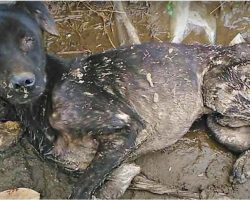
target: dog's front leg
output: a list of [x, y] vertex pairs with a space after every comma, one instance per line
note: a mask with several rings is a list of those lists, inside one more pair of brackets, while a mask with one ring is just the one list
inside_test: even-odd
[[84, 172], [80, 177], [78, 183], [76, 184], [70, 197], [72, 199], [90, 199], [97, 188], [104, 182], [106, 178], [112, 171], [115, 167], [119, 166], [129, 152], [133, 149], [135, 145], [135, 141], [137, 133], [130, 128], [132, 127], [126, 127], [114, 133], [99, 135], [96, 137], [99, 142], [98, 152], [90, 165]]

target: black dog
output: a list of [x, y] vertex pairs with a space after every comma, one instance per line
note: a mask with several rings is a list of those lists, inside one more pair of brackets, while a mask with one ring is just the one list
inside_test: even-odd
[[[80, 144], [84, 136], [90, 136], [98, 145], [97, 153], [89, 166], [83, 173], [72, 194], [72, 198], [89, 198], [112, 171], [116, 167], [133, 151], [138, 147], [137, 154], [164, 148], [174, 143], [186, 133], [196, 119], [204, 114], [218, 113], [234, 121], [238, 120], [246, 123], [250, 121], [250, 110], [246, 109], [248, 100], [247, 93], [249, 74], [249, 52], [250, 46], [246, 44], [230, 47], [219, 47], [215, 46], [207, 47], [196, 45], [161, 44], [153, 43], [121, 48], [86, 57], [77, 58], [67, 63], [46, 55], [42, 47], [41, 28], [53, 33], [55, 29], [51, 18], [43, 4], [39, 2], [26, 2], [8, 6], [3, 6], [0, 11], [0, 28], [2, 35], [0, 39], [0, 49], [3, 54], [0, 59], [0, 92], [3, 99], [15, 107], [18, 116], [26, 129], [34, 145], [43, 153], [54, 147], [53, 152], [59, 156], [63, 156], [70, 147], [70, 144]], [[141, 143], [144, 136], [148, 139], [138, 148]], [[210, 79], [214, 80], [212, 85]]]
[[[14, 120], [18, 118], [25, 121], [26, 118], [18, 112], [17, 106], [24, 107], [25, 103], [39, 98], [45, 90], [48, 78], [53, 76], [54, 73], [58, 74], [64, 68], [58, 63], [54, 63], [55, 59], [46, 53], [43, 46], [43, 42], [42, 31], [46, 31], [57, 36], [57, 32], [53, 18], [49, 13], [46, 6], [40, 2], [16, 2], [18, 3], [0, 4], [0, 29], [1, 33], [0, 40], [0, 50], [1, 54], [0, 59], [0, 90], [1, 96], [0, 111], [0, 117], [2, 121], [9, 120]], [[26, 113], [29, 120], [33, 118], [31, 113]], [[47, 71], [47, 66], [50, 65], [54, 67], [49, 71]], [[38, 123], [35, 119], [33, 123]], [[19, 113], [17, 116], [15, 112]], [[28, 107], [32, 107], [30, 104]], [[30, 131], [34, 134], [35, 132]]]
[[43, 4], [32, 2], [23, 3], [21, 2], [14, 5], [1, 5], [0, 8], [0, 29], [1, 33], [0, 40], [0, 50], [1, 54], [0, 63], [1, 68], [0, 81], [1, 88], [0, 93], [6, 95], [1, 97], [6, 99], [13, 104], [23, 104], [30, 101], [32, 99], [41, 95], [45, 89], [46, 81], [46, 74], [45, 70], [46, 64], [46, 54], [43, 47], [41, 28], [53, 34], [56, 34], [53, 21], [46, 8]]

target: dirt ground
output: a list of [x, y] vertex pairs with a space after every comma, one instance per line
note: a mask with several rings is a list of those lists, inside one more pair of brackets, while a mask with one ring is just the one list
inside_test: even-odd
[[[187, 191], [191, 193], [198, 193], [201, 198], [220, 198], [225, 197], [242, 199], [246, 199], [250, 198], [250, 181], [244, 184], [240, 184], [234, 185], [229, 182], [229, 178], [233, 164], [237, 157], [215, 141], [209, 136], [209, 132], [205, 125], [204, 118], [195, 123], [191, 131], [182, 139], [172, 146], [163, 151], [151, 153], [140, 158], [135, 162], [142, 167], [141, 173], [148, 178], [164, 185], [170, 189], [175, 189]], [[45, 35], [46, 44], [49, 51], [60, 55], [64, 57], [70, 57], [84, 53], [93, 53], [120, 46], [116, 32], [116, 28], [113, 20], [114, 14], [111, 2], [54, 2], [49, 4], [49, 8], [54, 16], [57, 24], [60, 35], [59, 37]], [[10, 188], [25, 187], [33, 189], [41, 193], [41, 197], [48, 199], [67, 198], [70, 193], [72, 186], [77, 180], [72, 174], [59, 169], [55, 163], [44, 160], [26, 140], [26, 139], [16, 135], [17, 143], [9, 145], [9, 141], [6, 143], [11, 147], [0, 146], [0, 192]], [[150, 41], [171, 41], [171, 19], [166, 10], [167, 2], [138, 2], [136, 3], [125, 4], [125, 9], [137, 31], [140, 38], [141, 42]], [[250, 29], [250, 25], [235, 19], [249, 15], [249, 4], [245, 6], [244, 2], [224, 3], [224, 11], [221, 10], [221, 5], [217, 2], [204, 4], [210, 14], [216, 18], [217, 27], [216, 44], [229, 44], [236, 34]], [[173, 196], [165, 194], [159, 195], [143, 191], [138, 191], [131, 189], [124, 194], [123, 198], [134, 199], [156, 199], [177, 198], [182, 196]], [[192, 33], [182, 42], [187, 43], [196, 43], [196, 42], [208, 44], [208, 40], [203, 32], [198, 33]], [[3, 135], [6, 139], [7, 129], [11, 135], [14, 130], [8, 130], [4, 124], [0, 125], [0, 136]], [[223, 16], [228, 16], [226, 25]], [[234, 24], [233, 28], [227, 24]]]

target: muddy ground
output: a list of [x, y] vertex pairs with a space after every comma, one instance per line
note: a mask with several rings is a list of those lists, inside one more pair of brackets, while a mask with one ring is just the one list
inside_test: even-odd
[[[148, 178], [163, 184], [171, 189], [187, 190], [193, 193], [199, 193], [200, 197], [205, 198], [217, 198], [221, 197], [240, 198], [250, 198], [250, 181], [244, 184], [237, 185], [233, 185], [229, 182], [229, 178], [233, 164], [237, 156], [233, 154], [216, 142], [209, 136], [209, 132], [206, 127], [204, 120], [200, 120], [194, 124], [191, 131], [182, 139], [172, 146], [163, 151], [152, 153], [140, 158], [136, 161], [142, 168], [142, 174]], [[60, 33], [60, 37], [45, 36], [45, 40], [49, 51], [56, 53], [64, 57], [71, 57], [78, 54], [99, 52], [107, 49], [120, 46], [119, 44], [116, 27], [114, 23], [114, 14], [113, 7], [111, 2], [66, 2], [55, 2], [49, 3], [49, 7], [55, 18]], [[25, 139], [20, 139], [20, 135], [16, 143], [7, 148], [0, 145], [0, 191], [12, 188], [23, 187], [31, 188], [41, 193], [42, 198], [67, 198], [70, 193], [72, 185], [78, 180], [73, 175], [58, 168], [55, 163], [45, 161]], [[167, 2], [139, 2], [126, 4], [126, 11], [137, 31], [141, 41], [170, 41], [172, 37], [171, 32], [172, 31], [171, 22], [173, 16], [169, 16], [166, 10]], [[215, 44], [229, 44], [236, 34], [249, 31], [249, 4], [243, 2], [223, 3], [214, 2], [212, 3], [201, 3], [207, 10], [207, 15], [215, 17], [217, 26]], [[174, 196], [165, 195], [158, 195], [142, 191], [128, 190], [122, 198], [130, 198], [134, 199], [145, 198], [174, 198]], [[209, 41], [203, 31], [196, 33], [191, 33], [183, 42], [186, 43], [204, 43], [208, 45]], [[13, 134], [14, 130], [4, 124], [0, 125], [0, 135]], [[247, 20], [239, 20], [243, 18]]]

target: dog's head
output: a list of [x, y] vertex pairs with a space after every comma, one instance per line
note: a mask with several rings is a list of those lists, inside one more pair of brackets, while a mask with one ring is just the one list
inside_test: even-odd
[[46, 54], [43, 45], [42, 30], [46, 31], [52, 34], [57, 34], [55, 24], [44, 3], [40, 2], [15, 2], [17, 3], [5, 4], [0, 4], [0, 80], [0, 96], [5, 99], [14, 104], [21, 104], [29, 102], [40, 96], [44, 91], [46, 83], [46, 74], [45, 70], [46, 62]]

